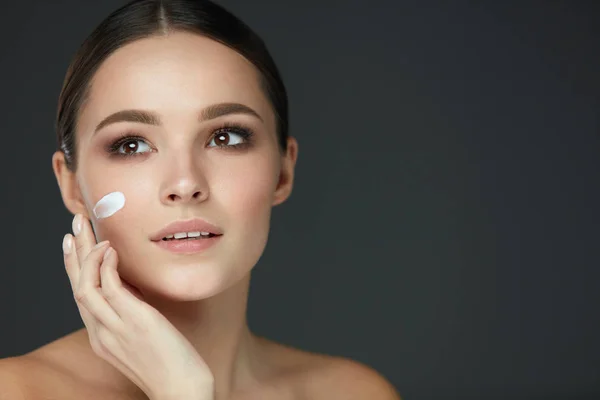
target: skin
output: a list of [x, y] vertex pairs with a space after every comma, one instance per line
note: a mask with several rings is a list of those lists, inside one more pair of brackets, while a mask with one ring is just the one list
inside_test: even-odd
[[[231, 387], [218, 387], [218, 392], [227, 393], [256, 380], [252, 372], [252, 339], [244, 318], [250, 270], [257, 262], [267, 242], [271, 207], [284, 201], [291, 193], [297, 150], [296, 140], [290, 137], [288, 152], [282, 157], [278, 149], [273, 109], [258, 85], [257, 73], [252, 65], [234, 51], [207, 38], [183, 33], [137, 41], [118, 50], [103, 64], [94, 78], [89, 101], [81, 112], [77, 130], [79, 165], [75, 175], [64, 168], [61, 152], [54, 156], [53, 165], [65, 204], [71, 212], [84, 214], [93, 224], [98, 240], [109, 240], [119, 255], [119, 275], [141, 291], [146, 301], [172, 322], [206, 361], [218, 382], [232, 382]], [[148, 238], [170, 221], [200, 217], [220, 227], [224, 233], [217, 245], [197, 255], [177, 256], [160, 249]], [[240, 149], [216, 148], [211, 136], [225, 121], [242, 123], [254, 130], [251, 147]], [[124, 109], [153, 110], [161, 115], [162, 127], [130, 122], [112, 123], [94, 134], [95, 126], [108, 115]], [[247, 115], [230, 115], [202, 123], [198, 123], [198, 112], [207, 106], [223, 102], [241, 103], [255, 110], [263, 120]], [[105, 149], [127, 128], [147, 139], [136, 142], [138, 155], [125, 158], [112, 157]], [[117, 190], [125, 194], [126, 206], [109, 218], [96, 220], [91, 212], [96, 202], [107, 193]], [[231, 133], [229, 140], [237, 144], [244, 139]]]
[[[136, 41], [119, 49], [104, 62], [94, 77], [89, 99], [81, 110], [76, 132], [79, 167], [74, 173], [66, 168], [62, 151], [53, 155], [52, 164], [65, 206], [71, 213], [84, 215], [82, 238], [75, 238], [90, 247], [106, 239], [119, 256], [113, 279], [134, 287], [147, 304], [155, 309], [179, 331], [210, 369], [214, 377], [217, 399], [297, 399], [309, 394], [309, 398], [398, 399], [389, 382], [369, 367], [350, 360], [302, 351], [257, 336], [248, 329], [246, 314], [250, 276], [267, 243], [272, 207], [284, 202], [291, 194], [298, 151], [297, 141], [290, 136], [287, 152], [281, 154], [277, 141], [273, 109], [259, 85], [258, 73], [253, 65], [233, 50], [207, 38], [187, 33], [178, 32]], [[0, 383], [3, 376], [15, 380], [20, 371], [37, 369], [38, 385], [80, 395], [89, 392], [89, 398], [140, 399], [149, 398], [126, 375], [94, 353], [87, 330], [83, 329], [42, 347], [12, 364], [0, 363]], [[192, 255], [175, 255], [157, 247], [148, 237], [171, 221], [200, 217], [219, 227], [224, 234], [211, 249]], [[214, 133], [225, 122], [241, 123], [255, 131], [249, 146], [241, 149], [215, 147]], [[142, 109], [157, 112], [163, 122], [159, 127], [130, 121], [108, 125], [94, 134], [95, 126], [109, 114], [126, 109]], [[223, 102], [241, 103], [255, 110], [261, 118], [242, 114], [233, 114], [202, 122], [198, 121], [198, 112], [206, 106]], [[125, 206], [111, 217], [96, 220], [92, 212], [95, 202], [111, 191], [122, 191], [126, 199]], [[127, 130], [145, 139], [136, 140], [138, 156], [118, 158], [107, 153], [106, 147]], [[232, 132], [229, 144], [246, 140]]]

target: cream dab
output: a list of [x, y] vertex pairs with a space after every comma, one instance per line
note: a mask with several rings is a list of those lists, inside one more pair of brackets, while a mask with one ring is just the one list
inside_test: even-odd
[[96, 204], [93, 210], [95, 216], [98, 219], [106, 218], [112, 215], [123, 207], [125, 203], [125, 197], [123, 193], [116, 191], [108, 194], [101, 198]]

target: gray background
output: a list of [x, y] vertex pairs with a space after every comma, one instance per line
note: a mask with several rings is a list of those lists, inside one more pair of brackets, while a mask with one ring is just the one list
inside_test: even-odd
[[[250, 24], [267, 42], [288, 86], [291, 105], [291, 132], [300, 142], [295, 189], [288, 202], [274, 209], [271, 236], [252, 283], [249, 314], [250, 325], [257, 333], [306, 349], [351, 357], [375, 367], [397, 387], [405, 399], [470, 398], [501, 399], [600, 398], [599, 249], [599, 184], [600, 3], [592, 1], [485, 2], [319, 1], [308, 2], [227, 0], [219, 2]], [[22, 354], [83, 326], [62, 263], [61, 240], [70, 229], [71, 217], [63, 205], [50, 163], [56, 140], [53, 127], [58, 93], [70, 58], [81, 41], [120, 1], [36, 1], [3, 4], [0, 28], [2, 132], [2, 262], [0, 272], [0, 357]]]

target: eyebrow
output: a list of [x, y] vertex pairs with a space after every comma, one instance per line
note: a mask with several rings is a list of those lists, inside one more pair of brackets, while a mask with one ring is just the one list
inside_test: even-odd
[[[103, 128], [111, 124], [119, 122], [134, 122], [151, 125], [159, 126], [162, 124], [160, 115], [153, 111], [132, 109], [118, 111], [112, 114], [103, 119], [95, 128], [94, 134]], [[208, 106], [199, 112], [198, 120], [201, 122], [232, 114], [244, 114], [253, 116], [263, 121], [260, 115], [253, 109], [245, 105], [238, 103], [232, 103], [219, 103]]]

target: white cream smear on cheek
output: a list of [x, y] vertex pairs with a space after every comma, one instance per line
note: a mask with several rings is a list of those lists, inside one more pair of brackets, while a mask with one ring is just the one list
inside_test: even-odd
[[101, 198], [96, 204], [93, 209], [93, 213], [97, 219], [100, 219], [109, 217], [115, 213], [123, 207], [125, 203], [125, 195], [121, 192], [116, 191], [108, 194]]

